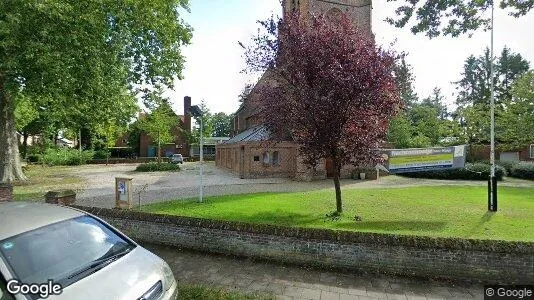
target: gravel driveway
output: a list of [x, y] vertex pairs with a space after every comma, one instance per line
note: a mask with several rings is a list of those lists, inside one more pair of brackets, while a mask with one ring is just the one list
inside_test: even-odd
[[[180, 172], [164, 172], [142, 173], [134, 171], [137, 164], [98, 165], [90, 165], [82, 166], [76, 169], [76, 175], [82, 178], [85, 182], [85, 189], [79, 192], [77, 198], [77, 204], [89, 206], [112, 208], [115, 202], [114, 186], [116, 177], [125, 176], [133, 178], [132, 184], [134, 188], [134, 203], [138, 203], [139, 192], [144, 186], [146, 189], [140, 193], [142, 204], [177, 199], [193, 198], [199, 196], [199, 162], [184, 163]], [[236, 175], [216, 167], [212, 161], [204, 164], [204, 195], [209, 196], [262, 192], [291, 192], [324, 189], [333, 189], [333, 184], [330, 179], [311, 182], [300, 182], [282, 178], [241, 179]], [[476, 181], [446, 180], [414, 179], [397, 176], [386, 176], [377, 181], [342, 180], [342, 188], [387, 188], [406, 187], [420, 185], [466, 185], [485, 186], [486, 182]], [[525, 180], [507, 178], [500, 186], [534, 186], [534, 182]]]

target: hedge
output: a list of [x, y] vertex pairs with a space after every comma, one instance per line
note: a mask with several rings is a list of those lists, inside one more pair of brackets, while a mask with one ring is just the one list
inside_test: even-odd
[[[490, 171], [491, 165], [483, 163], [467, 163], [465, 167], [466, 168], [452, 169], [435, 170], [416, 172], [401, 173], [397, 175], [415, 178], [442, 179], [447, 179], [452, 180], [456, 179], [469, 180], [488, 180], [490, 175]], [[501, 166], [496, 166], [495, 174], [498, 180], [502, 180], [506, 173], [505, 169]]]
[[45, 164], [50, 165], [80, 165], [84, 164], [93, 157], [95, 151], [88, 150], [84, 151], [80, 151], [76, 149], [62, 148], [50, 148], [45, 151], [45, 153], [40, 156], [40, 160]]
[[527, 179], [534, 179], [534, 162], [519, 162], [521, 163], [516, 163], [512, 168], [511, 166], [510, 175], [512, 177]]
[[177, 164], [170, 163], [164, 162], [160, 163], [154, 162], [150, 162], [148, 163], [142, 164], [138, 166], [137, 165], [136, 171], [141, 172], [146, 172], [165, 171], [179, 171], [181, 167]]

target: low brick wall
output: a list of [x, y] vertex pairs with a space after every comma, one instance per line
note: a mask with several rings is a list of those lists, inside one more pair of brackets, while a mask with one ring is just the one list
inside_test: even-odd
[[517, 283], [522, 284], [534, 282], [534, 243], [421, 237], [349, 232], [315, 229], [292, 228], [267, 225], [220, 221], [144, 213], [124, 210], [78, 207], [103, 219], [138, 241], [172, 246], [209, 252], [257, 258], [301, 265], [350, 270], [368, 273], [381, 273], [414, 277], [437, 278], [488, 283], [511, 284]]
[[7, 183], [0, 183], [0, 202], [13, 201], [13, 186]]

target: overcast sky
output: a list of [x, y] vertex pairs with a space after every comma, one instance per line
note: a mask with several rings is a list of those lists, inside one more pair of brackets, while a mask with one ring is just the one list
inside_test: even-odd
[[[192, 43], [182, 50], [187, 62], [183, 71], [184, 79], [177, 82], [174, 91], [168, 93], [174, 104], [176, 112], [183, 113], [183, 96], [191, 95], [193, 104], [198, 104], [202, 98], [206, 100], [211, 112], [221, 112], [232, 113], [238, 108], [238, 96], [246, 83], [252, 79], [240, 73], [244, 66], [243, 52], [237, 41], [247, 42], [257, 29], [256, 20], [268, 18], [272, 13], [281, 14], [281, 8], [278, 0], [191, 0], [191, 13], [183, 13], [183, 19], [194, 28]], [[454, 101], [454, 85], [450, 82], [457, 81], [460, 77], [465, 59], [472, 54], [479, 56], [485, 47], [489, 47], [490, 39], [490, 32], [476, 32], [471, 39], [466, 36], [455, 38], [436, 38], [431, 40], [423, 35], [412, 36], [408, 28], [397, 29], [382, 21], [388, 16], [393, 16], [394, 6], [383, 0], [373, 0], [373, 30], [378, 44], [386, 46], [396, 40], [394, 49], [399, 52], [403, 51], [408, 53], [407, 62], [413, 67], [416, 91], [421, 98], [428, 96], [434, 87], [440, 87], [445, 95], [450, 106]], [[500, 10], [495, 11], [495, 53], [499, 54], [505, 44], [533, 64], [534, 60], [534, 11], [518, 19], [508, 16]]]

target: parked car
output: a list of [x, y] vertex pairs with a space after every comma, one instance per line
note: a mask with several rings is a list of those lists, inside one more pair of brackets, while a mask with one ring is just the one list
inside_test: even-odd
[[[34, 299], [43, 298], [37, 294], [14, 294], [7, 292], [17, 286], [46, 283], [61, 286], [61, 293], [53, 299], [177, 299], [177, 284], [169, 265], [159, 257], [145, 249], [99, 218], [77, 209], [49, 204], [35, 203], [7, 202], [0, 204], [0, 299]], [[18, 285], [13, 284], [14, 280], [18, 280]], [[7, 288], [11, 283], [11, 289]]]
[[174, 154], [170, 156], [170, 162], [172, 163], [176, 163], [183, 164], [184, 159], [183, 158], [182, 154]]

